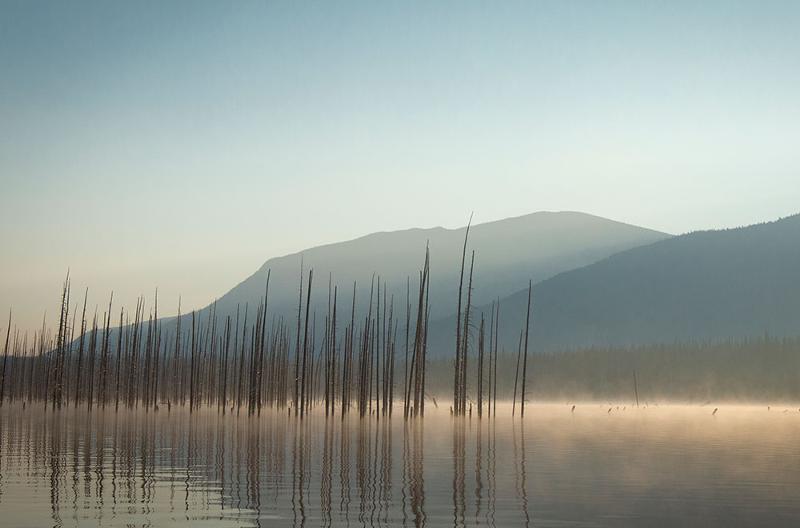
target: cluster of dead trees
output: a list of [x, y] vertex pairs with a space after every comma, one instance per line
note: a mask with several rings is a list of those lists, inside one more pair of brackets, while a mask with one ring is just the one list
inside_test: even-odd
[[[470, 331], [473, 327], [471, 309], [475, 252], [471, 252], [466, 294], [464, 292], [465, 267], [471, 219], [466, 228], [462, 254], [457, 306], [455, 356], [453, 367], [453, 400], [452, 413], [457, 416], [463, 416], [472, 411], [472, 406], [468, 399], [468, 369]], [[480, 323], [478, 328], [477, 379], [475, 390], [477, 402], [477, 413], [480, 418], [483, 413], [485, 390], [487, 395], [488, 410], [490, 414], [496, 410], [497, 386], [497, 365], [500, 303], [499, 299], [491, 305], [490, 323], [488, 344], [486, 338], [485, 315], [481, 314]], [[529, 281], [528, 302], [525, 327], [521, 330], [515, 377], [515, 385], [512, 408], [513, 415], [516, 411], [518, 381], [520, 377], [520, 358], [522, 362], [520, 404], [523, 417], [526, 398], [528, 344], [532, 287]], [[488, 364], [488, 387], [484, 381], [484, 375]], [[462, 313], [462, 302], [465, 298], [467, 302]], [[485, 355], [488, 346], [488, 359]]]
[[[352, 306], [339, 306], [339, 290], [330, 275], [327, 282], [328, 300], [321, 333], [317, 331], [317, 314], [310, 298], [315, 285], [313, 269], [306, 273], [301, 266], [297, 313], [295, 321], [269, 314], [269, 272], [263, 295], [253, 313], [250, 306], [238, 306], [235, 314], [217, 317], [216, 303], [204, 312], [182, 315], [179, 302], [177, 318], [167, 323], [158, 318], [158, 293], [150, 309], [141, 297], [132, 313], [120, 308], [116, 322], [112, 294], [106, 309], [87, 318], [87, 291], [82, 302], [72, 306], [69, 275], [64, 283], [57, 331], [51, 333], [45, 322], [29, 341], [28, 335], [13, 331], [10, 313], [0, 371], [0, 407], [4, 402], [41, 403], [48, 409], [71, 407], [156, 410], [180, 406], [192, 412], [200, 408], [215, 408], [222, 413], [259, 415], [264, 407], [286, 409], [300, 418], [321, 405], [326, 415], [392, 416], [395, 402], [401, 400], [405, 419], [424, 415], [426, 399], [426, 367], [428, 363], [428, 329], [430, 321], [430, 253], [428, 248], [412, 294], [412, 280], [407, 280], [404, 321], [385, 282], [373, 275], [366, 313], [359, 318], [354, 282]], [[454, 376], [453, 414], [464, 415], [474, 402], [467, 394], [467, 375], [474, 315], [470, 309], [475, 252], [471, 255], [466, 294], [462, 296], [468, 229], [462, 260], [462, 283], [459, 289]], [[477, 360], [476, 406], [480, 417], [486, 404], [490, 415], [496, 410], [499, 302], [492, 305], [488, 328], [483, 313], [477, 331], [477, 346], [472, 344]], [[526, 326], [520, 401], [524, 413], [528, 332]], [[398, 344], [404, 356], [397, 356]]]

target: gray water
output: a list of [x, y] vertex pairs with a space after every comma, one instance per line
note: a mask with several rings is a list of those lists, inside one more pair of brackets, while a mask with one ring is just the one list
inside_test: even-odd
[[37, 406], [0, 408], [0, 526], [504, 526], [800, 526], [800, 413], [796, 407], [721, 406], [715, 416], [712, 407], [666, 405], [636, 408], [594, 403], [527, 406], [525, 420], [511, 420], [509, 407], [498, 407], [497, 419], [453, 419], [448, 411], [429, 409], [424, 420], [332, 418], [317, 413], [301, 421], [284, 412], [264, 412], [260, 418], [220, 416], [216, 411], [128, 412], [45, 411]]

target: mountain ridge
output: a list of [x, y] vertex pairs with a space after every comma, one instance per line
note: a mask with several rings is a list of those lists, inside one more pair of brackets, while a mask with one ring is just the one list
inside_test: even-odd
[[[436, 298], [431, 306], [435, 317], [445, 316], [455, 305], [456, 283], [465, 226], [450, 228], [436, 226], [429, 228], [412, 228], [371, 233], [345, 241], [324, 244], [269, 259], [253, 273], [216, 300], [217, 309], [231, 314], [237, 305], [256, 304], [262, 294], [267, 271], [271, 273], [270, 303], [276, 311], [286, 313], [296, 312], [301, 259], [306, 273], [313, 267], [317, 286], [321, 277], [327, 282], [328, 274], [332, 273], [334, 283], [349, 289], [356, 280], [363, 290], [368, 290], [372, 274], [388, 280], [395, 293], [404, 297], [407, 277], [414, 278], [422, 263], [426, 244], [430, 244], [433, 274], [433, 288]], [[582, 266], [624, 249], [668, 238], [668, 234], [584, 213], [543, 211], [472, 225], [469, 242], [476, 248], [476, 297], [478, 301], [512, 293], [515, 287], [527, 283], [529, 276], [537, 282], [565, 270]], [[213, 303], [200, 311], [212, 309]], [[364, 291], [359, 300], [367, 298]]]
[[[800, 335], [800, 213], [767, 222], [736, 228], [696, 231], [622, 251], [587, 266], [564, 272], [533, 286], [532, 348], [542, 351], [598, 346], [630, 346], [650, 344], [747, 338], [767, 334], [786, 337]], [[507, 350], [516, 350], [516, 337], [523, 326], [527, 288], [501, 299], [501, 341]], [[438, 351], [446, 348], [448, 327], [454, 324], [455, 315], [432, 323], [432, 347]], [[474, 311], [489, 313], [489, 307], [483, 304]]]

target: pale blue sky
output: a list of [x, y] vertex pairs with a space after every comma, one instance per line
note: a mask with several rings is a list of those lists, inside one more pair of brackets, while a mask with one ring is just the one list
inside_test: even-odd
[[13, 304], [23, 327], [33, 327], [45, 308], [53, 312], [62, 275], [71, 267], [76, 288], [88, 285], [99, 303], [113, 287], [122, 303], [159, 287], [168, 314], [181, 292], [187, 308], [200, 307], [245, 277], [269, 257], [378, 230], [463, 224], [471, 210], [479, 222], [543, 210], [578, 210], [675, 233], [768, 220], [800, 211], [800, 2], [156, 2], [48, 2], [0, 0], [0, 310]]

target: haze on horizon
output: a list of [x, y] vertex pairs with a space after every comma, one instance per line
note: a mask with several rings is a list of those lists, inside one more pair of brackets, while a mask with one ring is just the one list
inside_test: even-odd
[[23, 330], [40, 327], [43, 309], [54, 317], [63, 276], [71, 268], [75, 297], [88, 285], [92, 304], [104, 305], [112, 288], [117, 302], [129, 306], [158, 287], [162, 314], [174, 314], [180, 293], [185, 311], [203, 306], [249, 275], [268, 258], [377, 231], [464, 224], [470, 211], [482, 222], [544, 210], [581, 211], [671, 233], [751, 224], [797, 213], [799, 204], [800, 70], [800, 5], [795, 2], [618, 2], [602, 4], [552, 2], [375, 4], [371, 3], [176, 2], [162, 3], [3, 1], [0, 14], [0, 311], [14, 306], [15, 324]]

